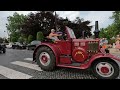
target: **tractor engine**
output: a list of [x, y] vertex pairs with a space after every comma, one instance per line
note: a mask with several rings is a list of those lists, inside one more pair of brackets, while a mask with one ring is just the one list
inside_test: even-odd
[[72, 48], [73, 48], [72, 55], [73, 60], [77, 62], [82, 62], [86, 61], [89, 57], [99, 52], [99, 41], [97, 40], [86, 40], [76, 39], [72, 41], [74, 42], [73, 43]]

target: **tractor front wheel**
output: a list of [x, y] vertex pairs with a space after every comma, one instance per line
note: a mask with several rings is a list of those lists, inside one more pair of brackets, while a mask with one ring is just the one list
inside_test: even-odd
[[119, 67], [115, 62], [108, 60], [100, 60], [96, 61], [93, 65], [92, 70], [94, 75], [99, 79], [114, 79], [118, 77], [119, 75]]
[[55, 63], [56, 61], [55, 56], [53, 52], [50, 48], [46, 47], [42, 47], [40, 48], [39, 48], [36, 54], [36, 59], [37, 63], [41, 68], [42, 69], [46, 71], [50, 71], [54, 69], [55, 67]]

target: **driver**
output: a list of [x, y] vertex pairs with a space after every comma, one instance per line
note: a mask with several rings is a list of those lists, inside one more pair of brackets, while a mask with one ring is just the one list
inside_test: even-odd
[[59, 36], [63, 35], [62, 34], [58, 34], [54, 32], [56, 31], [53, 29], [51, 29], [51, 32], [48, 37], [51, 39], [56, 40], [54, 41], [59, 40], [58, 37]]

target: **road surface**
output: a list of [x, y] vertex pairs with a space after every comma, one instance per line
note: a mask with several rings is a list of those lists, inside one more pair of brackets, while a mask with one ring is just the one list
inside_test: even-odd
[[19, 50], [11, 49], [7, 49], [7, 50], [6, 54], [2, 54], [1, 52], [0, 57], [0, 79], [96, 79], [89, 70], [84, 70], [72, 69], [62, 68], [58, 68], [55, 70], [51, 72], [49, 72], [41, 70], [42, 69], [35, 64], [37, 63], [32, 63], [32, 57], [33, 51], [25, 50]]

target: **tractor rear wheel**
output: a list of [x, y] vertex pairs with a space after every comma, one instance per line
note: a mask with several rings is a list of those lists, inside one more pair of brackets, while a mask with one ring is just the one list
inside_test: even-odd
[[116, 79], [119, 75], [119, 67], [115, 62], [108, 60], [97, 60], [99, 61], [95, 61], [93, 65], [92, 69], [94, 76], [98, 78], [99, 79]]
[[46, 71], [50, 71], [54, 69], [55, 67], [55, 63], [56, 61], [55, 56], [53, 52], [50, 48], [46, 47], [42, 47], [38, 49], [36, 55], [36, 59], [37, 63], [41, 68], [42, 69]]

